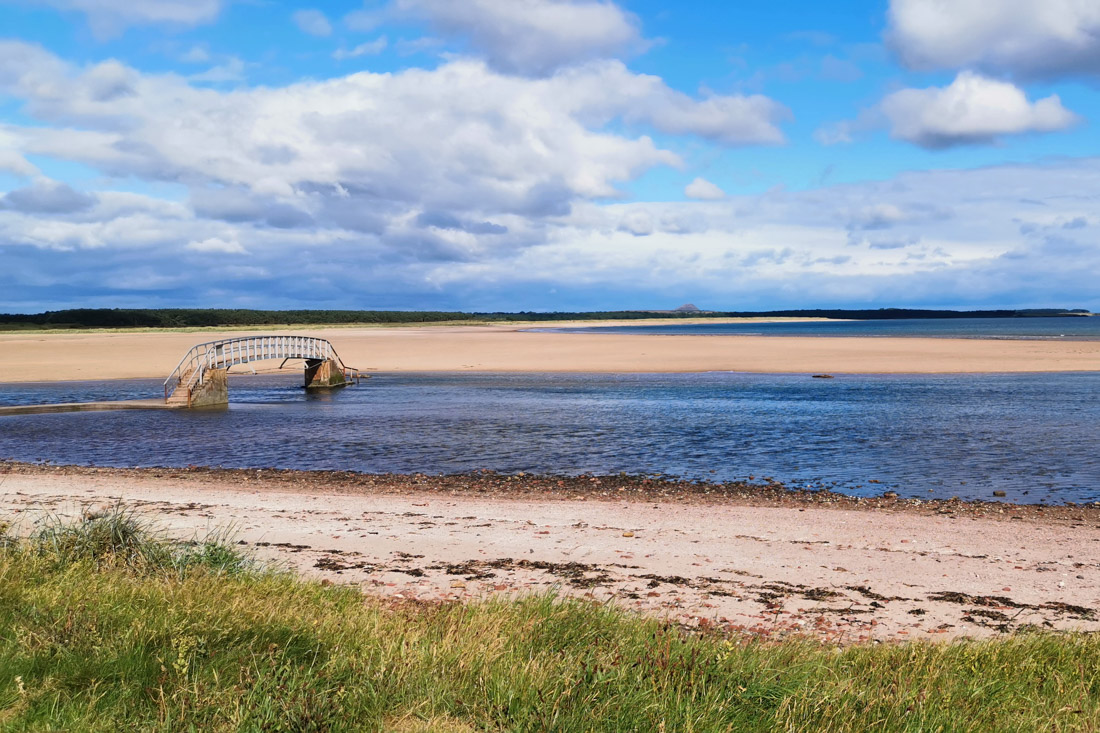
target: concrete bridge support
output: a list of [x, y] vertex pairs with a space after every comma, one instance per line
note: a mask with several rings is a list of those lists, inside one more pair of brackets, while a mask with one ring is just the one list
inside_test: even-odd
[[305, 367], [305, 388], [310, 389], [324, 389], [342, 387], [347, 385], [343, 368], [334, 360], [325, 360], [307, 359]]
[[205, 372], [202, 384], [195, 385], [191, 391], [189, 407], [195, 408], [204, 407], [218, 407], [228, 405], [228, 369], [210, 369]]

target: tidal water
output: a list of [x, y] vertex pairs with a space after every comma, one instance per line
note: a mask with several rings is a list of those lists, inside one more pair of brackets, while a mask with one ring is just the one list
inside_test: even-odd
[[867, 337], [914, 337], [1049, 340], [1100, 340], [1100, 317], [1050, 317], [1046, 318], [972, 318], [873, 320], [795, 322], [755, 323], [672, 323], [657, 325], [628, 325], [562, 329], [542, 328], [532, 330], [559, 331], [578, 333], [615, 333], [669, 335], [729, 335]]
[[[907, 497], [992, 499], [993, 490], [1005, 490], [1007, 500], [1032, 504], [1100, 501], [1100, 372], [1026, 375], [907, 375], [841, 376], [826, 381], [802, 375], [765, 375], [730, 373], [609, 375], [507, 374], [379, 374], [359, 385], [328, 394], [306, 394], [299, 376], [242, 376], [231, 379], [229, 408], [210, 411], [133, 411], [0, 417], [0, 458], [109, 466], [180, 466], [267, 467], [393, 472], [453, 473], [487, 469], [503, 472], [663, 474], [693, 479], [720, 480], [772, 477], [796, 487], [829, 488], [868, 496], [892, 489]], [[0, 405], [156, 396], [162, 391], [159, 379], [98, 383], [0, 385]]]

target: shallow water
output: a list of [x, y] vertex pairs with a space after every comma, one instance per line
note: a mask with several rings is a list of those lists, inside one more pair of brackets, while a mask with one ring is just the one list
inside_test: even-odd
[[709, 323], [608, 326], [564, 329], [542, 328], [531, 330], [583, 333], [618, 333], [664, 335], [731, 335], [854, 337], [916, 337], [1029, 340], [1100, 340], [1100, 317], [1052, 317], [1048, 318], [981, 318], [830, 321], [758, 323]]
[[[992, 490], [1005, 490], [1008, 500], [1028, 503], [1100, 501], [1100, 372], [1026, 375], [878, 375], [812, 379], [804, 375], [764, 375], [731, 373], [598, 375], [520, 374], [380, 374], [355, 387], [326, 394], [306, 394], [299, 376], [233, 377], [229, 409], [209, 411], [133, 411], [0, 417], [0, 458], [114, 466], [216, 466], [447, 473], [486, 469], [507, 472], [564, 473], [659, 473], [709, 481], [769, 476], [796, 486], [825, 487], [866, 495], [893, 489], [906, 496], [992, 499]], [[0, 386], [0, 405], [158, 396], [160, 380], [104, 382]]]

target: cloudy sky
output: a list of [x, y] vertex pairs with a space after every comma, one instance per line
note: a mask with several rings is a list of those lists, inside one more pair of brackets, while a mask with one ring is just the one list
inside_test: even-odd
[[1100, 4], [1095, 0], [777, 0], [771, 3], [683, 0], [355, 0], [300, 5], [269, 0], [0, 0], [0, 311], [29, 312], [52, 308], [161, 306], [541, 310], [674, 307], [686, 301], [715, 310], [808, 307], [1082, 307], [1100, 310]]

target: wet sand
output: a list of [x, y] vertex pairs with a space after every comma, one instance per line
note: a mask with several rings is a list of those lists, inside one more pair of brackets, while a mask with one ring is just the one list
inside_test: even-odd
[[[668, 372], [736, 371], [771, 373], [943, 373], [1100, 371], [1100, 341], [1031, 341], [912, 338], [841, 338], [609, 334], [529, 332], [513, 325], [372, 328], [327, 328], [286, 331], [274, 329], [269, 332], [329, 338], [347, 365], [367, 371], [394, 372], [424, 371], [543, 372]], [[192, 332], [0, 333], [0, 382], [25, 382], [133, 378], [165, 378], [193, 344], [238, 335], [256, 335], [258, 331]]]
[[173, 535], [189, 538], [213, 529], [233, 528], [240, 542], [266, 561], [283, 564], [310, 577], [351, 585], [384, 597], [438, 601], [521, 595], [555, 589], [563, 594], [589, 598], [689, 626], [715, 626], [773, 637], [799, 633], [837, 642], [994, 636], [1028, 627], [1100, 631], [1100, 507], [1043, 507], [885, 499], [857, 500], [832, 495], [785, 492], [779, 487], [711, 487], [621, 478], [368, 476], [276, 471], [74, 469], [0, 464], [0, 507], [24, 532], [43, 513], [74, 517], [85, 509], [120, 502], [149, 517]]

